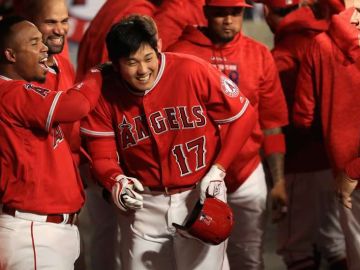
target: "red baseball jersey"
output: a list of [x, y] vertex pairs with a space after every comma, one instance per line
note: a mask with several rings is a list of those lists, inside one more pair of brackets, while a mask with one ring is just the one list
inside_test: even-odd
[[156, 23], [158, 28], [159, 36], [162, 41], [162, 50], [166, 50], [169, 46], [173, 44], [178, 40], [182, 33], [184, 29], [187, 25], [196, 25], [203, 26], [207, 24], [207, 21], [204, 15], [203, 8], [205, 4], [205, 0], [165, 0], [158, 10], [154, 15], [154, 19]]
[[89, 69], [108, 60], [108, 55], [105, 41], [108, 32], [111, 28], [111, 26], [126, 16], [134, 13], [151, 16], [155, 12], [156, 8], [150, 1], [144, 0], [118, 1], [120, 0], [107, 0], [92, 21], [84, 35], [80, 43], [79, 47], [77, 65], [76, 81], [80, 81], [82, 79]]
[[[118, 74], [112, 74], [104, 78], [104, 83], [102, 95], [96, 108], [82, 124], [81, 130], [85, 135], [100, 138], [115, 138], [121, 167], [126, 175], [138, 178], [145, 186], [156, 187], [160, 186], [173, 187], [190, 185], [200, 181], [214, 161], [218, 153], [220, 145], [219, 130], [218, 124], [225, 124], [236, 120], [241, 121], [241, 116], [246, 113], [249, 102], [242, 94], [234, 83], [206, 62], [193, 56], [167, 53], [161, 55], [159, 71], [154, 86], [143, 95], [138, 94], [130, 89], [124, 81], [120, 80]], [[109, 181], [109, 177], [122, 173], [117, 163], [110, 161], [103, 165], [107, 167], [95, 172], [104, 185], [110, 190], [114, 182]], [[92, 149], [91, 144], [95, 142], [90, 138], [89, 143], [90, 153], [94, 159], [105, 149]]]
[[61, 127], [53, 122], [54, 118], [62, 92], [53, 91], [18, 80], [11, 80], [1, 76], [0, 81], [0, 133], [0, 175], [0, 193], [1, 203], [20, 210], [44, 214], [59, 213], [69, 213], [77, 211], [82, 207], [84, 200], [84, 195], [81, 181], [71, 155], [70, 146], [66, 143]]
[[[75, 72], [73, 67], [69, 60], [61, 55], [54, 55], [57, 70], [50, 68], [46, 76], [46, 81], [43, 83], [33, 82], [32, 84], [40, 86], [47, 89], [50, 89], [54, 91], [67, 91], [74, 84], [75, 78]], [[65, 137], [71, 148], [71, 149], [75, 163], [79, 166], [80, 160], [81, 150], [80, 125], [80, 121], [72, 123], [63, 123], [60, 125]]]
[[[318, 34], [328, 29], [328, 23], [324, 20], [317, 20], [314, 15], [313, 11], [308, 7], [302, 7], [290, 13], [282, 19], [275, 33], [275, 44], [272, 53], [279, 72], [280, 78], [285, 95], [290, 115], [292, 114], [297, 77], [302, 59], [313, 38]], [[321, 134], [321, 129], [319, 125], [310, 132], [305, 133], [300, 130], [295, 128], [292, 123], [284, 129], [286, 141], [285, 169], [285, 173], [307, 172], [328, 169], [330, 167]]]
[[210, 39], [204, 35], [201, 29], [189, 25], [185, 30], [183, 35], [179, 41], [169, 48], [169, 51], [174, 51], [192, 54], [200, 57], [209, 62], [215, 67], [228, 76], [241, 90], [249, 100], [255, 111], [258, 122], [250, 137], [227, 171], [226, 181], [229, 193], [236, 190], [247, 178], [258, 165], [261, 159], [259, 152], [263, 139], [263, 134], [262, 129], [269, 129], [283, 126], [288, 123], [288, 119], [286, 103], [275, 64], [270, 52], [265, 46], [239, 33], [233, 40], [220, 47], [213, 45]]
[[360, 141], [360, 134], [359, 130], [360, 122], [360, 112], [358, 109], [360, 102], [360, 95], [358, 91], [360, 87], [359, 58], [360, 60], [359, 32], [354, 25], [350, 25], [350, 19], [355, 9], [351, 8], [346, 10], [338, 15], [333, 15], [328, 31], [320, 34], [316, 36], [311, 45], [303, 60], [298, 79], [294, 107], [294, 118], [295, 124], [305, 127], [310, 127], [318, 116], [321, 120], [323, 134], [327, 150], [335, 172], [343, 170], [349, 162], [359, 157]]

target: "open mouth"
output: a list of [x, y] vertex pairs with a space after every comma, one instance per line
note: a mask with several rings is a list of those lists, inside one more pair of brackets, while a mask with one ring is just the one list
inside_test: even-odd
[[144, 76], [138, 76], [137, 79], [139, 81], [142, 83], [145, 83], [149, 81], [151, 74], [150, 72], [149, 74], [148, 74]]
[[43, 58], [39, 61], [39, 64], [43, 69], [47, 71], [48, 69], [47, 60], [48, 60], [47, 56]]

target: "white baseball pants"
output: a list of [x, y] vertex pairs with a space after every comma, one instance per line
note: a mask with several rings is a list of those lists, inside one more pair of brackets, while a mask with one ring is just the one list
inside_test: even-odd
[[30, 221], [4, 214], [0, 214], [0, 269], [3, 270], [57, 270], [70, 270], [74, 269], [74, 264], [80, 253], [80, 240], [77, 226], [68, 224], [60, 224], [41, 222]]
[[194, 239], [187, 239], [177, 235], [172, 223], [183, 224], [185, 219], [192, 210], [199, 197], [199, 190], [195, 189], [169, 196], [162, 193], [156, 192], [145, 191], [142, 195], [144, 199], [144, 204], [142, 209], [135, 211], [132, 215], [122, 216], [121, 226], [122, 252], [122, 263], [125, 270], [145, 270], [149, 269], [164, 270], [174, 269], [175, 270], [223, 270], [228, 268], [226, 257], [226, 242], [216, 246], [209, 245]]
[[266, 223], [266, 211], [267, 189], [264, 172], [262, 164], [259, 164], [258, 166], [246, 180], [234, 193], [228, 193], [228, 202], [234, 212], [235, 224], [231, 235], [228, 242], [227, 252], [230, 265], [230, 269], [235, 270], [243, 269], [252, 270], [264, 269], [263, 260], [263, 239]]

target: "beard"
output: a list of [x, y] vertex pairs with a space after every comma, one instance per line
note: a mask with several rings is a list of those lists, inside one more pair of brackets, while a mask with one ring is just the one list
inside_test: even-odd
[[63, 37], [61, 45], [53, 44], [48, 40], [44, 41], [44, 43], [48, 48], [48, 54], [57, 54], [61, 53], [64, 47], [65, 41], [65, 37]]

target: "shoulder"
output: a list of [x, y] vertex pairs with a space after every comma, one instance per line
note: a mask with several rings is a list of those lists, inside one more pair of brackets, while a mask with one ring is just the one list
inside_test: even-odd
[[268, 52], [270, 51], [269, 48], [260, 42], [253, 39], [253, 38], [243, 35], [242, 36], [240, 40], [240, 41], [242, 44], [242, 46], [248, 47], [253, 49], [251, 50], [254, 50]]
[[210, 69], [212, 69], [217, 70], [211, 66], [211, 64], [206, 61], [205, 60], [194, 55], [187, 54], [183, 53], [174, 53], [170, 52], [172, 53], [164, 53], [166, 61], [166, 68], [169, 72], [169, 70], [173, 70], [177, 75], [180, 73], [185, 73], [190, 75], [194, 75], [198, 73], [206, 72]]

